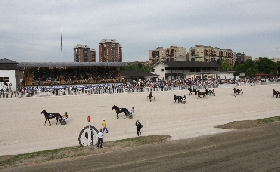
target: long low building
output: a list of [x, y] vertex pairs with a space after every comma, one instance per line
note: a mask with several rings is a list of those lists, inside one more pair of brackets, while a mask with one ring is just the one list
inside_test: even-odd
[[225, 79], [233, 76], [234, 71], [219, 71], [219, 67], [221, 66], [216, 63], [210, 62], [204, 62], [188, 61], [182, 62], [184, 61], [165, 61], [161, 62], [157, 62], [153, 67], [153, 73], [157, 74], [160, 79], [172, 79], [189, 78], [193, 79], [197, 78], [202, 79], [212, 79], [210, 78], [219, 79]]

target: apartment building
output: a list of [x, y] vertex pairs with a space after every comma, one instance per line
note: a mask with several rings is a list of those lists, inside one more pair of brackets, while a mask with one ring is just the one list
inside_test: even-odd
[[149, 50], [149, 63], [155, 63], [159, 61], [185, 61], [187, 60], [186, 55], [186, 48], [174, 46], [172, 46], [169, 48], [164, 49], [163, 47], [159, 47], [154, 50]]
[[236, 60], [239, 64], [245, 62], [247, 59], [251, 59], [252, 61], [252, 57], [250, 56], [246, 56], [244, 52], [242, 53], [238, 52], [237, 54], [236, 52]]
[[271, 60], [274, 62], [279, 62], [280, 60], [280, 58], [272, 58]]
[[120, 44], [118, 43], [116, 39], [102, 39], [99, 44], [99, 62], [122, 62], [122, 48]]
[[234, 65], [236, 60], [236, 52], [234, 52], [230, 49], [222, 49], [215, 47], [200, 45], [195, 45], [195, 47], [193, 47], [189, 48], [189, 57], [188, 61], [192, 61], [209, 62], [216, 62], [218, 59], [223, 60], [227, 60], [232, 65]]
[[74, 62], [96, 62], [96, 50], [94, 49], [90, 49], [90, 47], [86, 45], [78, 44], [74, 47]]

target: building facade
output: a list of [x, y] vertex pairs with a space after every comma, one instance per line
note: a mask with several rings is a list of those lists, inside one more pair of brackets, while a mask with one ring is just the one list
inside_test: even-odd
[[164, 49], [163, 47], [159, 47], [154, 50], [149, 50], [149, 63], [155, 63], [159, 61], [187, 61], [186, 54], [186, 48], [174, 46], [172, 46], [169, 48]]
[[176, 61], [160, 62], [160, 61], [153, 65], [153, 73], [157, 75], [159, 79], [184, 79], [189, 78], [193, 79], [200, 78], [198, 79], [207, 78], [207, 79], [211, 78], [215, 79], [220, 77], [219, 76], [220, 72], [218, 71], [219, 65], [215, 63], [211, 62], [197, 62], [193, 61], [187, 62], [174, 62]]
[[189, 61], [209, 62], [217, 62], [217, 60], [224, 60], [228, 61], [231, 65], [234, 65], [236, 60], [236, 52], [234, 52], [230, 49], [222, 49], [215, 47], [200, 45], [195, 45], [195, 47], [193, 47], [189, 48]]
[[280, 58], [272, 58], [271, 60], [274, 62], [279, 62], [280, 60]]
[[246, 56], [244, 52], [242, 53], [238, 52], [237, 54], [236, 52], [236, 60], [240, 65], [240, 63], [244, 63], [247, 59], [251, 59], [252, 61], [252, 57], [250, 56]]
[[99, 44], [99, 62], [122, 62], [122, 48], [120, 44], [118, 43], [116, 39], [102, 39]]
[[16, 91], [17, 86], [20, 85], [21, 80], [22, 82], [23, 75], [22, 71], [19, 70], [17, 66], [18, 64], [19, 63], [5, 58], [4, 59], [0, 59], [0, 89], [6, 90], [4, 89], [7, 88], [11, 90]]
[[94, 49], [90, 49], [90, 47], [86, 45], [78, 44], [76, 44], [78, 45], [74, 47], [74, 62], [96, 62], [96, 50]]

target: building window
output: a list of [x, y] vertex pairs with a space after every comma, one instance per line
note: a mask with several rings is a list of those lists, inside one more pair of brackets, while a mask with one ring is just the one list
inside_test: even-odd
[[165, 69], [161, 69], [162, 73], [164, 70]]

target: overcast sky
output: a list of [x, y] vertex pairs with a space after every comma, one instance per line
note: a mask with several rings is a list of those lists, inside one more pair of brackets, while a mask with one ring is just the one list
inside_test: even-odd
[[[188, 49], [197, 45], [206, 45], [223, 49], [231, 49], [235, 52], [242, 52], [255, 58], [259, 57], [280, 58], [280, 0], [274, 0], [161, 0], [108, 0], [104, 1], [90, 0], [79, 0], [75, 1], [65, 0], [30, 0], [26, 1], [12, 0], [0, 0], [0, 47], [1, 52], [0, 59], [5, 58], [19, 62], [72, 62], [74, 58], [73, 48], [78, 44], [84, 44], [97, 51], [97, 62], [99, 58], [98, 46], [101, 39], [116, 39], [123, 48], [123, 62], [140, 61], [147, 61], [149, 57], [149, 50], [153, 50], [159, 47], [168, 48], [173, 45]], [[60, 42], [62, 27], [63, 47], [62, 54]]]

